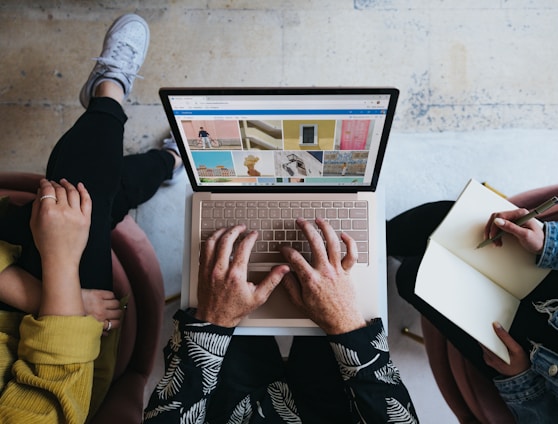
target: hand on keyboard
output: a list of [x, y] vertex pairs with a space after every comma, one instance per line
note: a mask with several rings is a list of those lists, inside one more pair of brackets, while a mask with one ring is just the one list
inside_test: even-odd
[[369, 237], [368, 207], [366, 202], [360, 201], [348, 201], [314, 200], [310, 201], [288, 200], [277, 201], [267, 200], [207, 200], [202, 202], [200, 229], [202, 242], [219, 228], [244, 224], [247, 230], [257, 230], [259, 234], [251, 255], [250, 262], [255, 263], [283, 263], [284, 259], [280, 252], [280, 247], [284, 245], [291, 246], [309, 260], [311, 256], [310, 246], [305, 237], [296, 224], [296, 218], [303, 218], [314, 224], [314, 218], [325, 218], [338, 235], [344, 232], [357, 242], [358, 254], [357, 259], [358, 263], [368, 263], [370, 250]]
[[350, 276], [350, 270], [357, 261], [357, 248], [355, 240], [343, 232], [341, 238], [346, 247], [346, 255], [342, 251], [340, 241], [334, 229], [323, 218], [317, 218], [316, 223], [324, 238], [319, 233], [312, 223], [303, 219], [298, 219], [297, 224], [301, 229], [309, 242], [312, 253], [311, 264], [296, 250], [288, 246], [283, 246], [281, 251], [291, 266], [293, 272], [286, 274], [283, 283], [293, 303], [299, 307], [318, 325], [328, 334], [342, 334], [365, 326], [366, 323], [357, 305], [354, 288]]
[[234, 327], [247, 315], [260, 306], [265, 303], [271, 293], [289, 270], [288, 265], [280, 265], [273, 267], [263, 280], [256, 284], [247, 280], [248, 261], [258, 235], [254, 230], [245, 234], [246, 225], [237, 225], [232, 227], [219, 229], [210, 236], [205, 242], [200, 253], [200, 269], [198, 279], [198, 306], [195, 318], [224, 327]]

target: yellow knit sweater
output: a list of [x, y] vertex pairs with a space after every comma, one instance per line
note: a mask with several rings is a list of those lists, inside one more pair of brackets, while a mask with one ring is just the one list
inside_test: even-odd
[[90, 316], [78, 317], [50, 316], [35, 318], [30, 315], [23, 316], [17, 313], [0, 311], [0, 423], [82, 423], [86, 420], [90, 404], [93, 375], [93, 362], [99, 354], [102, 324]]
[[[91, 316], [46, 316], [38, 318], [14, 312], [0, 311], [0, 424], [35, 424], [84, 423], [88, 415], [91, 402], [95, 359], [99, 356], [103, 324]], [[0, 240], [0, 272], [14, 262], [20, 253], [20, 247], [9, 244]], [[101, 397], [105, 394], [112, 375], [112, 367], [109, 374], [99, 385], [103, 386]]]
[[[45, 423], [84, 423], [89, 411], [93, 381], [93, 362], [99, 354], [103, 325], [91, 316], [77, 317], [48, 316], [39, 318], [14, 312], [0, 311], [0, 423]], [[19, 256], [20, 248], [0, 241], [0, 272], [11, 264]]]

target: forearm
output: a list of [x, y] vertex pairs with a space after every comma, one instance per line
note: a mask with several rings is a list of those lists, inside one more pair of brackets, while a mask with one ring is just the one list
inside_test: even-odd
[[406, 422], [418, 422], [412, 402], [406, 388], [401, 380], [398, 369], [391, 362], [385, 333], [380, 319], [372, 322], [369, 326], [351, 332], [336, 336], [328, 336], [344, 382], [352, 396], [351, 400], [354, 404], [355, 422], [388, 422], [390, 418], [406, 416]]
[[26, 271], [16, 265], [12, 265], [0, 272], [0, 301], [24, 312], [34, 314], [38, 313], [41, 300], [42, 292], [41, 282]]
[[68, 316], [84, 316], [85, 312], [82, 299], [78, 264], [73, 265], [67, 263], [63, 260], [43, 260], [42, 263], [43, 270], [42, 281], [42, 296], [39, 311], [39, 316], [51, 315]]
[[231, 339], [234, 328], [221, 327], [197, 320], [190, 313], [180, 310], [173, 316], [176, 321], [175, 333], [169, 342], [165, 351], [165, 374], [152, 394], [144, 415], [145, 422], [154, 423], [164, 423], [178, 421], [184, 416], [195, 418], [192, 422], [202, 422], [205, 415], [208, 402], [216, 386], [224, 357]]

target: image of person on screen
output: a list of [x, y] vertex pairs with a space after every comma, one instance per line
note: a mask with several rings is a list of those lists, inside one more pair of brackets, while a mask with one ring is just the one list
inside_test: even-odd
[[210, 135], [204, 128], [205, 127], [200, 127], [198, 134], [198, 136], [201, 142], [203, 149], [210, 148], [208, 149], [212, 148], [211, 142]]

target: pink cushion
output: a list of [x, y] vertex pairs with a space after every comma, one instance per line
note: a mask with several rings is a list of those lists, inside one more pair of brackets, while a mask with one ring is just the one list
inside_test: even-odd
[[[142, 373], [147, 378], [150, 374], [159, 345], [158, 337], [162, 323], [165, 300], [163, 278], [157, 257], [152, 245], [146, 235], [136, 223], [131, 216], [127, 215], [121, 223], [112, 231], [111, 240], [113, 250], [124, 268], [131, 284], [130, 297], [126, 320], [130, 315], [136, 318], [135, 328], [141, 328], [141, 332], [134, 335], [134, 353], [130, 365], [138, 372]], [[132, 345], [132, 332], [123, 337], [129, 337], [125, 343]]]
[[441, 332], [424, 317], [421, 317], [421, 322], [425, 346], [432, 371], [441, 393], [452, 411], [461, 423], [514, 423], [513, 417], [491, 380], [483, 376], [446, 338]]
[[437, 328], [428, 320], [423, 316], [421, 316], [421, 323], [425, 347], [432, 372], [441, 394], [452, 411], [458, 419], [460, 423], [473, 423], [477, 422], [461, 393], [454, 376], [449, 370], [451, 369], [449, 359], [447, 340]]
[[452, 344], [448, 342], [448, 355], [451, 370], [459, 388], [461, 395], [477, 419], [481, 423], [513, 423], [514, 419], [512, 414], [500, 396], [492, 381], [481, 374], [471, 362], [464, 358], [461, 354]]
[[134, 349], [137, 329], [136, 308], [134, 298], [131, 292], [130, 282], [122, 265], [117, 256], [112, 251], [113, 265], [113, 288], [116, 298], [121, 299], [128, 296], [128, 301], [124, 316], [120, 333], [120, 340], [118, 350], [118, 354], [115, 367], [113, 379], [119, 378], [125, 371], [130, 361]]

